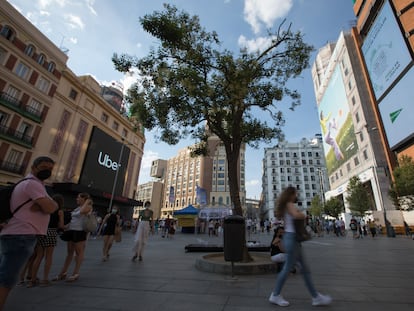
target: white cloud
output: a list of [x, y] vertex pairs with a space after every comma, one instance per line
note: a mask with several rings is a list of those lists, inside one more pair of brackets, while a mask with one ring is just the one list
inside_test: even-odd
[[245, 0], [244, 15], [245, 20], [249, 23], [253, 30], [257, 35], [261, 30], [262, 24], [265, 24], [266, 27], [271, 27], [276, 19], [281, 18], [287, 15], [293, 4], [293, 0]]
[[69, 40], [72, 44], [77, 44], [78, 40], [76, 37], [70, 37]]
[[273, 38], [267, 37], [260, 37], [250, 40], [248, 40], [245, 36], [241, 35], [238, 40], [238, 43], [240, 47], [245, 47], [249, 53], [250, 52], [262, 51], [264, 50], [270, 46], [272, 39]]
[[65, 13], [64, 18], [67, 22], [70, 28], [77, 29], [75, 28], [84, 29], [85, 25], [82, 21], [82, 19], [78, 16], [76, 16], [72, 14], [66, 14]]
[[38, 3], [39, 8], [42, 9], [47, 8], [52, 5], [55, 4], [60, 5], [58, 6], [63, 7], [67, 4], [67, 0], [39, 0]]
[[39, 14], [42, 16], [50, 16], [51, 15], [50, 12], [42, 10], [38, 12], [40, 13]]
[[148, 150], [144, 152], [142, 160], [140, 173], [139, 176], [139, 184], [141, 184], [149, 181], [153, 178], [150, 177], [150, 172], [152, 161], [159, 159], [160, 159], [159, 153], [151, 150]]
[[96, 16], [98, 15], [94, 8], [93, 8], [95, 1], [96, 0], [86, 0], [86, 5], [89, 10], [92, 14]]
[[246, 186], [255, 186], [259, 185], [260, 181], [256, 179], [252, 179], [254, 180], [246, 181]]

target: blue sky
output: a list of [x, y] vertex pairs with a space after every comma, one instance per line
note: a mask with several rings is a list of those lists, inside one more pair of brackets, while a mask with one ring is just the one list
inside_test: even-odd
[[[127, 88], [135, 77], [125, 76], [114, 70], [111, 60], [112, 53], [127, 53], [140, 57], [145, 56], [156, 41], [142, 30], [139, 23], [139, 17], [160, 9], [165, 1], [152, 0], [8, 0], [14, 6], [52, 41], [58, 46], [68, 48], [68, 66], [78, 75], [90, 74], [103, 84], [113, 81], [121, 81]], [[305, 41], [316, 48], [311, 58], [311, 65], [319, 48], [330, 42], [335, 42], [341, 31], [348, 31], [355, 20], [353, 12], [353, 1], [349, 0], [172, 0], [168, 2], [192, 14], [200, 16], [200, 23], [209, 31], [216, 31], [225, 48], [237, 53], [242, 45], [252, 49], [259, 48], [264, 45], [264, 39], [268, 28], [276, 29], [284, 18], [287, 24], [292, 23], [292, 30], [299, 30], [305, 34]], [[299, 79], [292, 82], [292, 86], [298, 89], [302, 95], [302, 105], [293, 112], [287, 109], [289, 103], [282, 101], [281, 106], [286, 118], [284, 133], [288, 142], [297, 142], [303, 138], [311, 138], [320, 130], [310, 69], [304, 71]], [[184, 140], [174, 147], [155, 141], [151, 133], [147, 133], [143, 160], [139, 182], [150, 181], [149, 168], [152, 160], [158, 158], [167, 159], [176, 155], [178, 150], [194, 142]], [[248, 198], [259, 198], [261, 191], [262, 160], [264, 153], [264, 148], [273, 146], [262, 144], [258, 150], [248, 147], [246, 154], [246, 186]]]

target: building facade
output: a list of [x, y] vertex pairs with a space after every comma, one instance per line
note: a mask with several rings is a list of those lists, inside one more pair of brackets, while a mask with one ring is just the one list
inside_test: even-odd
[[269, 220], [274, 218], [274, 210], [276, 201], [283, 189], [289, 186], [294, 186], [298, 192], [298, 207], [305, 210], [311, 206], [312, 199], [317, 195], [323, 199], [324, 193], [329, 190], [329, 186], [322, 143], [321, 136], [317, 135], [313, 140], [303, 139], [297, 143], [291, 143], [284, 141], [273, 147], [264, 149], [262, 189], [263, 187], [263, 208], [265, 209], [261, 212], [264, 218]]
[[136, 199], [144, 204], [140, 206], [134, 208], [134, 213], [133, 218], [136, 219], [139, 217], [139, 213], [143, 208], [148, 207], [153, 211], [153, 219], [159, 219], [161, 214], [161, 209], [164, 192], [164, 183], [157, 181], [153, 181], [138, 185], [138, 187]]
[[[336, 197], [344, 202], [346, 212], [350, 212], [346, 201], [348, 180], [357, 175], [366, 186], [375, 203], [371, 208], [374, 212], [394, 209], [388, 195], [388, 190], [390, 186], [390, 171], [388, 151], [382, 140], [381, 128], [370, 100], [369, 87], [363, 73], [363, 66], [358, 47], [358, 35], [354, 29], [348, 33], [342, 32], [335, 44], [331, 43], [320, 49], [312, 68], [312, 74], [317, 105], [323, 137], [324, 156], [331, 190], [325, 194], [327, 198]], [[384, 224], [382, 217], [380, 221]]]
[[142, 128], [103, 97], [103, 87], [90, 76], [77, 76], [66, 66], [67, 56], [8, 3], [1, 0], [0, 5], [0, 125], [0, 184], [14, 183], [29, 172], [33, 159], [39, 156], [50, 156], [56, 163], [53, 174], [48, 181], [50, 192], [61, 193], [65, 196], [65, 206], [74, 207], [77, 192], [88, 192], [93, 196], [95, 209], [101, 214], [105, 214], [113, 203], [119, 206], [125, 217], [132, 217], [132, 207], [141, 203], [134, 199], [139, 175], [145, 140]]
[[[414, 112], [412, 101], [412, 82], [414, 78], [413, 60], [414, 56], [414, 1], [410, 0], [355, 0], [354, 5], [354, 11], [357, 18], [356, 30], [360, 36], [359, 45], [362, 56], [365, 62], [364, 73], [368, 82], [371, 102], [376, 112], [381, 128], [382, 140], [397, 156], [405, 154], [414, 158], [414, 125], [411, 117]], [[394, 158], [390, 158], [391, 165], [393, 165]]]

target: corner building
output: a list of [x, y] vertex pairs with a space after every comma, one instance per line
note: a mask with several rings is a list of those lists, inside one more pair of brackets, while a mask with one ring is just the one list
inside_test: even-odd
[[145, 140], [144, 133], [139, 124], [103, 98], [103, 87], [90, 76], [77, 76], [66, 66], [67, 56], [6, 1], [0, 1], [0, 180], [1, 184], [15, 183], [29, 172], [34, 158], [45, 155], [55, 160], [56, 164], [48, 185], [49, 193], [62, 193], [65, 197], [65, 206], [74, 208], [77, 192], [87, 192], [93, 195], [95, 210], [101, 214], [105, 214], [111, 203], [120, 206], [123, 217], [132, 218], [132, 207], [141, 204], [135, 198], [137, 184]]
[[390, 186], [390, 174], [389, 155], [387, 147], [383, 142], [380, 121], [379, 123], [370, 97], [369, 88], [363, 69], [364, 64], [358, 47], [359, 38], [354, 28], [351, 32], [342, 32], [336, 43], [331, 43], [320, 49], [312, 68], [312, 75], [323, 139], [324, 154], [331, 191], [326, 193], [326, 199], [336, 197], [345, 203], [345, 222], [349, 222], [350, 212], [346, 200], [348, 183], [351, 177], [358, 176], [362, 183], [366, 184], [374, 203], [371, 208], [377, 221], [384, 225], [385, 210], [394, 210], [393, 205], [388, 196], [388, 190]]

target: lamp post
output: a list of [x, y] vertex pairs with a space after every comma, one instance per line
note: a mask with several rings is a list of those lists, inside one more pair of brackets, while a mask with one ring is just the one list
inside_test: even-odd
[[111, 196], [108, 208], [109, 213], [110, 212], [112, 212], [112, 208], [113, 200], [115, 193], [116, 186], [119, 173], [119, 170], [121, 166], [121, 162], [125, 145], [124, 144], [124, 138], [122, 138], [121, 147], [118, 160], [115, 176], [112, 189]]

